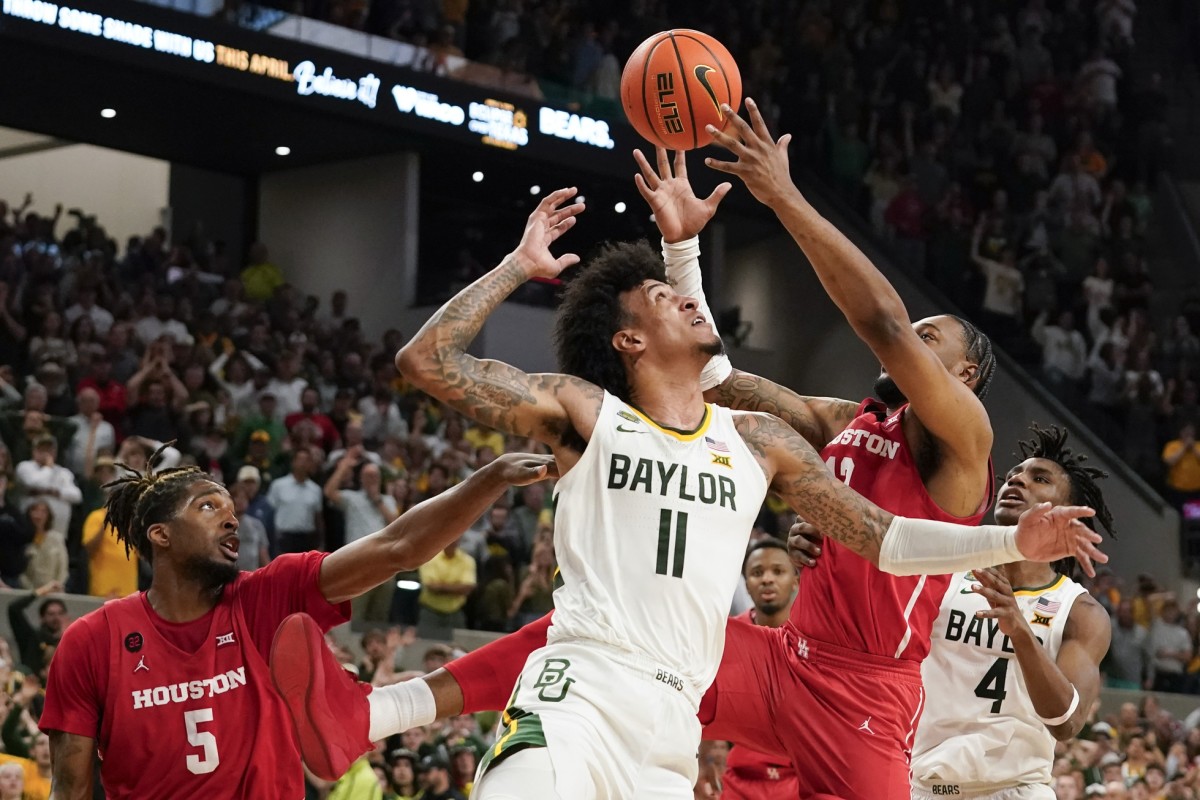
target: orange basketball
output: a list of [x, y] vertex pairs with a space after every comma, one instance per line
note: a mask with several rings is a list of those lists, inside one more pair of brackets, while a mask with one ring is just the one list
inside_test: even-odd
[[677, 29], [655, 34], [643, 42], [634, 52], [625, 66], [621, 82], [621, 98], [626, 115], [637, 132], [651, 143], [675, 150], [689, 150], [705, 146], [713, 140], [705, 128], [709, 123], [722, 130], [728, 122], [718, 106], [725, 102], [736, 112], [740, 106], [742, 87], [739, 69], [727, 49], [712, 36], [695, 30]]

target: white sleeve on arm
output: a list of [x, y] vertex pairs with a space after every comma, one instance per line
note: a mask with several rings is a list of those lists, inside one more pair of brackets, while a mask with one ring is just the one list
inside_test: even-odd
[[[716, 319], [708, 305], [703, 291], [701, 271], [699, 265], [700, 248], [698, 236], [673, 244], [662, 241], [662, 251], [667, 274], [679, 294], [693, 297], [698, 301], [701, 314], [717, 333]], [[711, 358], [704, 368], [701, 375], [701, 389], [707, 390], [724, 382], [732, 372], [732, 366], [728, 356], [723, 354]]]
[[1025, 560], [1016, 544], [1016, 527], [991, 525], [979, 526], [968, 526], [930, 520], [895, 517], [883, 539], [878, 565], [881, 570], [894, 575], [943, 574], [1010, 563]]

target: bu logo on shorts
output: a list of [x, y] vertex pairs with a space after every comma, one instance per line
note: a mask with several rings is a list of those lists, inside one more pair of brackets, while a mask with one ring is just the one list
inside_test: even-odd
[[532, 688], [539, 689], [538, 698], [545, 702], [560, 702], [565, 698], [574, 679], [565, 676], [565, 672], [570, 666], [570, 660], [561, 658], [550, 658], [545, 661], [543, 669]]

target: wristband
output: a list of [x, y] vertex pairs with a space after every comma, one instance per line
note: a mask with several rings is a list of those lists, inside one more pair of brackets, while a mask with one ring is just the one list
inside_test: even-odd
[[1073, 697], [1065, 713], [1058, 717], [1052, 718], [1048, 718], [1037, 715], [1039, 720], [1048, 727], [1052, 727], [1064, 724], [1071, 718], [1079, 706], [1080, 698], [1076, 688], [1072, 685]]

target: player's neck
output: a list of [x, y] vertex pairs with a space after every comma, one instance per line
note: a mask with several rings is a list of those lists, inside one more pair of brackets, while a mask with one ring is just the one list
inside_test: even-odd
[[790, 614], [790, 607], [784, 607], [771, 614], [767, 614], [760, 608], [755, 607], [754, 623], [757, 625], [770, 628], [777, 628], [781, 627], [788, 621]]
[[164, 565], [156, 565], [151, 585], [147, 592], [147, 599], [152, 609], [163, 619], [170, 622], [189, 622], [200, 618], [212, 610], [220, 598], [221, 591], [182, 576], [175, 570]]
[[1049, 564], [1036, 562], [1022, 561], [1005, 565], [1005, 571], [1014, 590], [1031, 589], [1047, 586], [1056, 580], [1057, 574]]
[[698, 427], [704, 418], [705, 407], [698, 376], [694, 371], [682, 372], [660, 372], [652, 376], [631, 375], [631, 403], [660, 426], [690, 431]]

